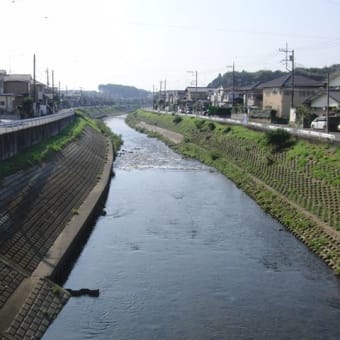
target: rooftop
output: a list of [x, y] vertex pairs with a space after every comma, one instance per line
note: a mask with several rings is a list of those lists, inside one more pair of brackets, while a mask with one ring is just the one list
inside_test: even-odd
[[[291, 88], [292, 86], [292, 74], [288, 74], [267, 82], [266, 82], [259, 86], [259, 88]], [[316, 81], [313, 79], [303, 76], [298, 75], [294, 75], [294, 87], [299, 87], [303, 88], [310, 87], [315, 88], [320, 87], [322, 86], [322, 82]]]

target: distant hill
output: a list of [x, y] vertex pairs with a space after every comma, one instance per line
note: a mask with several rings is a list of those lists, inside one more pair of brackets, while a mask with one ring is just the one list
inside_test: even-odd
[[150, 96], [150, 92], [131, 86], [120, 85], [116, 84], [102, 84], [98, 86], [99, 93], [100, 92], [106, 96], [111, 98], [114, 99], [128, 99], [128, 100], [144, 98]]
[[[266, 82], [287, 74], [289, 72], [278, 71], [262, 70], [255, 72], [248, 72], [243, 70], [242, 72], [235, 71], [234, 75], [235, 79], [235, 87], [241, 87], [253, 84], [257, 82]], [[329, 67], [319, 68], [296, 68], [295, 71], [296, 74], [306, 76], [316, 80], [321, 80], [326, 79], [328, 72], [332, 73], [340, 68], [340, 64], [336, 64]], [[216, 88], [222, 85], [224, 87], [231, 87], [233, 82], [233, 72], [228, 72], [222, 75], [220, 73], [210, 84], [209, 82], [208, 87]]]

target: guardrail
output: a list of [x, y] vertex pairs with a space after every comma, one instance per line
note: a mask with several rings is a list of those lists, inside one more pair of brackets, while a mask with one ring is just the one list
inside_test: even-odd
[[39, 126], [68, 117], [74, 115], [74, 110], [72, 109], [66, 109], [68, 110], [63, 110], [57, 113], [46, 116], [42, 116], [28, 119], [24, 119], [15, 121], [7, 122], [0, 122], [0, 134], [4, 134], [24, 129], [36, 126]]

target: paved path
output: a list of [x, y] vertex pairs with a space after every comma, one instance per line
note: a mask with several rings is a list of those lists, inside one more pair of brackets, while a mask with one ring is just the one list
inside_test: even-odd
[[136, 125], [139, 127], [144, 128], [149, 131], [156, 132], [160, 134], [165, 137], [171, 141], [176, 144], [178, 144], [182, 142], [184, 137], [181, 134], [168, 130], [152, 125], [148, 124], [144, 122], [140, 122], [140, 123]]

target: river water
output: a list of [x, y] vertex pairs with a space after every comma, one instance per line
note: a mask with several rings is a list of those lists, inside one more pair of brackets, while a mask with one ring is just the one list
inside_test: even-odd
[[83, 297], [71, 299], [43, 337], [48, 340], [121, 339], [340, 339], [340, 281], [329, 268], [274, 220], [263, 212], [252, 200], [218, 172], [195, 161], [183, 159], [158, 140], [150, 138], [129, 128], [122, 117], [109, 118], [107, 123], [115, 133], [122, 134], [125, 143], [114, 165], [116, 176], [112, 180], [106, 206], [107, 215], [99, 218], [93, 232], [66, 283], [64, 288], [100, 288], [100, 298]]

